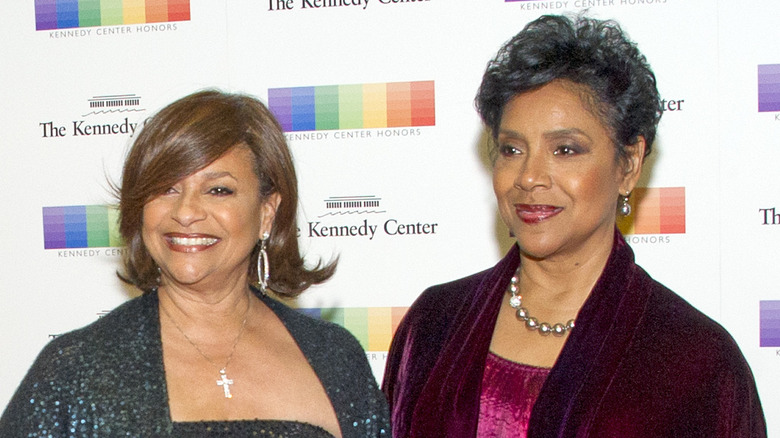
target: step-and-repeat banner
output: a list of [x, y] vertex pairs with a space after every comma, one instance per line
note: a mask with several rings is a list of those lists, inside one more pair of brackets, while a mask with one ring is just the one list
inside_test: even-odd
[[658, 77], [665, 109], [656, 146], [639, 187], [633, 222], [620, 224], [643, 268], [730, 330], [752, 366], [772, 433], [780, 433], [780, 285], [780, 179], [780, 30], [776, 0], [211, 0], [17, 0], [0, 4], [3, 40], [0, 44], [0, 242], [0, 408], [4, 406], [42, 346], [57, 335], [89, 323], [136, 294], [118, 280], [115, 273], [124, 248], [117, 236], [110, 182], [117, 181], [128, 146], [146, 118], [164, 105], [195, 90], [211, 87], [254, 94], [269, 105], [284, 127], [300, 175], [300, 239], [310, 261], [340, 255], [339, 271], [331, 281], [308, 291], [294, 304], [305, 312], [343, 324], [361, 341], [379, 378], [393, 331], [408, 306], [426, 286], [465, 276], [493, 265], [512, 244], [497, 214], [484, 152], [485, 136], [472, 102], [485, 66], [500, 45], [538, 15], [588, 10], [593, 17], [617, 19], [648, 57]]

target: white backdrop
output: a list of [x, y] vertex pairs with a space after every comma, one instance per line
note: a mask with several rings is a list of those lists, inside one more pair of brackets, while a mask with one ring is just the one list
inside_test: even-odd
[[[496, 213], [489, 172], [479, 151], [485, 139], [472, 103], [485, 64], [503, 42], [540, 14], [569, 12], [588, 7], [592, 16], [618, 19], [653, 65], [666, 106], [654, 154], [640, 185], [646, 189], [645, 203], [635, 207], [636, 223], [625, 228], [640, 264], [653, 276], [725, 326], [739, 342], [755, 373], [771, 434], [780, 433], [780, 386], [775, 378], [780, 368], [780, 271], [776, 267], [780, 237], [780, 183], [775, 176], [780, 153], [780, 78], [777, 16], [780, 8], [774, 0], [527, 0], [176, 0], [181, 15], [152, 19], [136, 13], [143, 0], [104, 0], [100, 25], [46, 25], [45, 7], [76, 5], [79, 0], [20, 0], [0, 3], [0, 101], [5, 106], [0, 121], [0, 239], [0, 408], [4, 406], [36, 355], [50, 337], [86, 324], [135, 294], [115, 279], [121, 247], [96, 237], [113, 229], [105, 206], [113, 202], [107, 180], [116, 180], [135, 125], [172, 100], [204, 87], [247, 92], [268, 101], [270, 89], [323, 92], [333, 85], [342, 103], [362, 88], [364, 109], [385, 102], [381, 90], [418, 83], [433, 83], [432, 108], [423, 108], [427, 122], [387, 122], [287, 132], [300, 177], [302, 245], [312, 260], [341, 255], [339, 270], [333, 280], [304, 294], [296, 305], [316, 314], [319, 308], [359, 336], [379, 377], [392, 328], [405, 309], [426, 286], [461, 277], [493, 265], [510, 245]], [[87, 227], [88, 242], [58, 249], [51, 239], [58, 235], [56, 207], [96, 206], [94, 215], [110, 225]], [[175, 1], [144, 0], [150, 12]], [[355, 235], [335, 235], [330, 227], [352, 227]], [[78, 229], [79, 213], [65, 221]], [[414, 101], [401, 95], [399, 106]]]

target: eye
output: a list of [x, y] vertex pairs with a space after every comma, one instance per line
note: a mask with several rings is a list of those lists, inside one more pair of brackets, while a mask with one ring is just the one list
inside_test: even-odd
[[559, 145], [553, 153], [554, 155], [567, 156], [575, 155], [580, 153], [580, 149], [578, 147], [571, 145]]
[[499, 145], [498, 150], [500, 155], [508, 157], [509, 156], [517, 155], [517, 154], [521, 153], [519, 149], [516, 147], [512, 145], [508, 144], [501, 144], [503, 145]]
[[231, 195], [235, 192], [234, 191], [226, 187], [218, 186], [219, 187], [214, 187], [209, 190], [208, 193], [217, 196], [227, 196]]
[[169, 195], [177, 193], [177, 190], [173, 187], [171, 187], [167, 189], [162, 193], [165, 195]]

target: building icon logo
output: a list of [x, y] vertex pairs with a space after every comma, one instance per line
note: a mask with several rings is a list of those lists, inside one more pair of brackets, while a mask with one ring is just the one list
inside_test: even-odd
[[371, 195], [365, 196], [338, 196], [330, 197], [324, 200], [326, 212], [317, 217], [351, 215], [358, 214], [387, 213], [380, 206], [381, 198]]

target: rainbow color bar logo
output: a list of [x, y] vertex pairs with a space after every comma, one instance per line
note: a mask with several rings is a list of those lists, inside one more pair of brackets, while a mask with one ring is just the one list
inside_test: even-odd
[[760, 301], [760, 347], [780, 347], [780, 301], [774, 300], [776, 301]]
[[133, 24], [184, 21], [190, 21], [190, 9], [189, 0], [35, 0], [36, 30], [47, 30]]
[[632, 212], [628, 217], [619, 216], [617, 221], [619, 229], [624, 235], [635, 234], [685, 234], [685, 187], [673, 187], [671, 188], [635, 188], [629, 200]]
[[285, 132], [324, 130], [429, 126], [435, 125], [435, 97], [433, 81], [419, 81], [417, 82], [403, 82], [368, 84], [321, 86], [269, 89], [269, 106]]
[[780, 64], [772, 64], [768, 65], [758, 65], [758, 112], [771, 112], [780, 111]]
[[112, 207], [101, 205], [83, 206], [43, 207], [44, 249], [53, 249], [112, 247], [123, 246], [118, 230], [118, 210]]
[[309, 316], [329, 321], [339, 325], [351, 332], [358, 340], [363, 348], [367, 351], [388, 351], [394, 333], [409, 307], [372, 307], [370, 308], [303, 308], [297, 310]]

